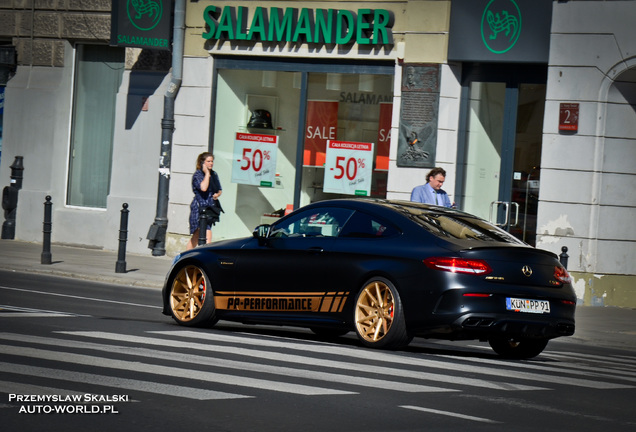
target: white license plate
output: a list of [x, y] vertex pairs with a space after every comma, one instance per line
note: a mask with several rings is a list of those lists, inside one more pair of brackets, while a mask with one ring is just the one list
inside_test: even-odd
[[506, 298], [506, 309], [512, 311], [530, 313], [537, 313], [541, 314], [546, 313], [550, 313], [550, 305], [549, 301], [543, 300], [535, 300], [515, 298]]

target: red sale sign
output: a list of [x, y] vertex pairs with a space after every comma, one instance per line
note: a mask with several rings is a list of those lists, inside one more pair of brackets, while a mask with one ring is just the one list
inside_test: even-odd
[[354, 195], [365, 196], [370, 196], [371, 180], [373, 169], [373, 143], [337, 141], [329, 141], [327, 148], [323, 189], [324, 192]]
[[232, 165], [232, 176], [231, 181], [234, 183], [246, 184], [267, 187], [272, 187], [275, 180], [277, 151], [278, 147], [278, 136], [244, 133], [238, 132], [236, 136], [234, 144], [234, 149]]
[[389, 167], [389, 154], [391, 134], [392, 108], [392, 103], [380, 103], [380, 110], [378, 126], [377, 152], [376, 157], [376, 170], [384, 170], [388, 171]]
[[307, 102], [307, 110], [303, 162], [303, 166], [311, 166], [322, 167], [325, 162], [325, 155], [328, 140], [335, 140], [337, 137], [338, 113], [338, 102], [330, 101], [319, 101], [311, 100]]

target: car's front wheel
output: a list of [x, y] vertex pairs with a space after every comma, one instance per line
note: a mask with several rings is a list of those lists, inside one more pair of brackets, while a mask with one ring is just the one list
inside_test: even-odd
[[216, 323], [214, 300], [210, 283], [208, 278], [203, 270], [195, 265], [185, 265], [177, 273], [172, 282], [169, 297], [170, 310], [173, 318], [177, 323], [187, 326], [193, 326], [210, 325]]
[[398, 291], [391, 282], [383, 278], [375, 278], [368, 281], [357, 295], [354, 313], [354, 320], [356, 333], [362, 344], [368, 347], [390, 349], [397, 349], [408, 345], [411, 339], [407, 331], [402, 303]]
[[540, 354], [544, 350], [548, 343], [548, 339], [511, 338], [503, 337], [494, 337], [489, 339], [489, 344], [496, 353], [503, 357], [514, 359], [527, 359], [532, 358]]

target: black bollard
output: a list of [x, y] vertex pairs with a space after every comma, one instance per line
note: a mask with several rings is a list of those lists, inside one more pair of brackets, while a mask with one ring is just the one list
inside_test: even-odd
[[120, 223], [119, 238], [119, 242], [118, 259], [116, 263], [116, 273], [126, 273], [126, 248], [128, 228], [128, 215], [129, 211], [127, 202], [122, 205]]
[[23, 156], [16, 156], [13, 164], [11, 165], [10, 186], [6, 186], [3, 190], [2, 197], [2, 207], [5, 212], [5, 220], [2, 225], [1, 238], [4, 239], [15, 239], [16, 218], [18, 198], [18, 192], [22, 187], [23, 173]]
[[563, 267], [567, 269], [568, 264], [568, 260], [569, 256], [567, 253], [568, 249], [566, 246], [564, 246], [561, 248], [562, 252], [559, 256], [559, 260]]
[[207, 240], [206, 234], [207, 230], [207, 218], [204, 214], [200, 214], [199, 219], [199, 229], [198, 246], [206, 244]]
[[47, 195], [45, 199], [44, 208], [43, 236], [43, 250], [41, 256], [41, 264], [52, 264], [51, 243], [52, 221], [52, 209], [51, 196]]

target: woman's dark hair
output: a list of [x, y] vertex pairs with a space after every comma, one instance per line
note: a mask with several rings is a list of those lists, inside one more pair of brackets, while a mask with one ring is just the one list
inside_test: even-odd
[[208, 152], [203, 152], [205, 153], [201, 153], [197, 158], [196, 166], [196, 170], [201, 170], [202, 166], [204, 162], [208, 157], [212, 157], [214, 160], [214, 156], [212, 153]]

